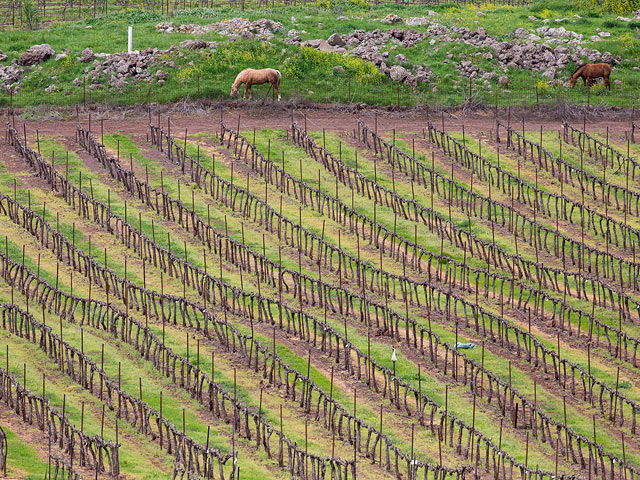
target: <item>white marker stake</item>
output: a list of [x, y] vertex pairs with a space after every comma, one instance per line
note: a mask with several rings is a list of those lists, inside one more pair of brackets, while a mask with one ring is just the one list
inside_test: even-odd
[[129, 26], [128, 29], [128, 52], [129, 54], [132, 53], [132, 26]]

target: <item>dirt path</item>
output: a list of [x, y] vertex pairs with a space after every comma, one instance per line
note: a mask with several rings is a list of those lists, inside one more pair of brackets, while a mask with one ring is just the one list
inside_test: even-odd
[[[421, 110], [390, 111], [370, 108], [358, 108], [354, 106], [320, 106], [302, 107], [285, 104], [267, 105], [235, 103], [205, 107], [192, 107], [176, 104], [169, 106], [151, 107], [151, 117], [156, 124], [160, 113], [160, 122], [166, 126], [169, 115], [173, 128], [183, 131], [185, 127], [192, 132], [216, 131], [221, 118], [236, 128], [240, 117], [240, 126], [243, 130], [255, 128], [288, 128], [293, 117], [300, 125], [306, 123], [309, 130], [353, 131], [360, 119], [373, 128], [377, 122], [379, 132], [395, 129], [402, 131], [421, 131], [430, 120], [441, 124], [443, 117], [447, 131], [461, 129], [463, 124], [469, 133], [486, 132], [495, 128], [495, 115], [493, 111], [466, 116], [454, 113], [431, 113]], [[145, 135], [148, 130], [149, 114], [139, 109], [114, 109], [90, 109], [79, 115], [80, 121], [86, 126], [91, 115], [92, 130], [99, 132], [101, 119], [105, 121], [105, 132], [122, 129], [131, 134]], [[76, 115], [69, 108], [61, 120], [59, 113], [65, 109], [56, 110], [55, 118], [27, 121], [28, 130], [36, 129], [45, 134], [75, 135]], [[553, 112], [543, 117], [533, 109], [517, 113], [499, 112], [499, 117], [506, 122], [509, 116], [512, 124], [521, 126], [523, 112], [526, 120], [525, 127], [536, 131], [542, 123], [547, 130], [559, 130], [563, 121]], [[621, 120], [603, 120], [599, 118], [587, 118], [587, 131], [605, 132], [608, 126], [610, 133], [622, 135], [631, 128], [629, 119]], [[16, 126], [20, 127], [24, 120], [16, 115]], [[583, 121], [574, 116], [570, 121], [582, 125]]]

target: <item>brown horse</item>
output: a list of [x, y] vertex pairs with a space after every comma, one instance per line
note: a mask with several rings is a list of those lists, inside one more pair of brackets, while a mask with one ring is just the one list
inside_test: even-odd
[[237, 76], [231, 88], [230, 96], [233, 97], [236, 95], [240, 85], [245, 84], [243, 99], [245, 99], [248, 90], [250, 101], [252, 98], [251, 85], [260, 85], [269, 82], [278, 93], [278, 101], [282, 100], [279, 87], [281, 79], [281, 73], [277, 70], [269, 68], [258, 70], [248, 68], [240, 72]]
[[583, 81], [583, 85], [587, 85], [591, 86], [595, 83], [595, 79], [602, 77], [604, 78], [605, 86], [611, 91], [610, 80], [610, 76], [612, 69], [610, 65], [606, 63], [599, 63], [597, 64], [585, 64], [580, 66], [571, 76], [570, 83], [572, 89], [575, 85], [578, 78], [581, 77]]

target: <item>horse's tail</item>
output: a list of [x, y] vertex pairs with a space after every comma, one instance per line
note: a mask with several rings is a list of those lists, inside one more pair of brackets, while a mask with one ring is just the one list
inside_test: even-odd
[[277, 85], [279, 86], [281, 79], [282, 76], [280, 71], [279, 70], [275, 70], [277, 74]]

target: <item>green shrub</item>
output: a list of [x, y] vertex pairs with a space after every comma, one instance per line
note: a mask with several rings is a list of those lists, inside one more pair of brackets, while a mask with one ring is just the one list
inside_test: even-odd
[[99, 25], [116, 22], [120, 22], [128, 25], [132, 25], [149, 22], [160, 22], [165, 18], [160, 14], [155, 12], [151, 12], [135, 9], [131, 9], [116, 13], [100, 16], [92, 19], [88, 19], [86, 23], [93, 25]]
[[40, 17], [38, 7], [34, 0], [22, 0], [22, 12], [25, 24], [29, 30], [37, 29], [40, 23]]
[[600, 8], [600, 9], [618, 14], [628, 14], [640, 8], [640, 0], [584, 0], [581, 5], [588, 8]]

